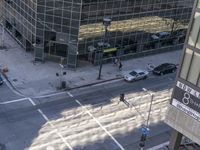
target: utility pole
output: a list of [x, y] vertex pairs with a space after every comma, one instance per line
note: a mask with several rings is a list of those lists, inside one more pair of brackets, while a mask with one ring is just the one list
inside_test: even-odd
[[150, 105], [147, 118], [146, 125], [142, 125], [141, 129], [142, 133], [139, 146], [140, 146], [140, 150], [144, 150], [143, 149], [145, 146], [146, 139], [149, 134], [150, 130], [149, 127], [150, 113], [151, 115], [152, 104], [154, 95], [151, 93], [149, 93], [147, 89], [143, 88], [142, 90], [148, 93], [151, 97]]

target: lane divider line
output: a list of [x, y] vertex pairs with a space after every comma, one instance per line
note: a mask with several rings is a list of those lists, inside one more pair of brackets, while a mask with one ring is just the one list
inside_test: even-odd
[[[49, 125], [56, 130], [56, 134], [60, 137], [64, 144], [71, 150], [73, 150], [73, 149], [70, 145], [61, 134], [58, 130], [59, 129], [55, 129], [57, 128], [52, 124], [48, 118], [43, 112], [41, 109], [37, 109], [37, 110]], [[28, 98], [28, 99], [33, 106], [36, 106], [35, 102], [30, 98]]]
[[[89, 110], [88, 112], [88, 110], [79, 100], [75, 99], [76, 103], [78, 103], [89, 116], [94, 119], [97, 124], [107, 133], [116, 144], [121, 150], [125, 150], [125, 148], [123, 148], [123, 147], [111, 134], [99, 121], [98, 119], [93, 116], [90, 112]], [[69, 96], [73, 98], [74, 96], [69, 92], [67, 92]]]
[[157, 150], [166, 146], [169, 145], [169, 141], [166, 142], [161, 144], [147, 149], [148, 150]]
[[23, 99], [18, 99], [4, 102], [1, 102], [0, 105], [8, 104], [22, 101], [28, 100], [28, 98], [21, 98]]

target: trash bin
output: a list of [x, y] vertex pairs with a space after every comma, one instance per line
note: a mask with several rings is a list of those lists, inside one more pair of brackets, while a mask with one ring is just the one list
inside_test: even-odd
[[66, 81], [62, 81], [61, 87], [62, 89], [66, 88]]

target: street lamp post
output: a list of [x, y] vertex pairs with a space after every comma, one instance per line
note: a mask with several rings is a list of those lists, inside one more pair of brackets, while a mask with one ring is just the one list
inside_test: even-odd
[[107, 34], [108, 30], [108, 26], [112, 25], [111, 24], [111, 18], [105, 17], [103, 19], [103, 24], [105, 28], [105, 33], [104, 34], [102, 46], [100, 48], [100, 53], [101, 51], [100, 57], [100, 61], [99, 74], [97, 79], [100, 80], [101, 78], [102, 65], [103, 53], [104, 49], [105, 41]]
[[148, 113], [147, 121], [146, 122], [146, 126], [145, 124], [142, 128], [142, 134], [140, 142], [140, 146], [141, 150], [143, 150], [143, 149], [145, 145], [146, 138], [149, 133], [149, 125], [150, 115], [152, 107], [153, 97], [154, 99], [154, 94], [147, 92], [149, 91], [145, 88], [142, 89], [142, 90], [148, 93], [151, 97], [150, 105]]
[[148, 128], [149, 126], [150, 114], [151, 112], [153, 99], [154, 98], [154, 94], [148, 92], [149, 91], [145, 88], [143, 88], [143, 92], [144, 91], [148, 93], [151, 97], [150, 105], [149, 109], [148, 114], [146, 125]]
[[154, 95], [152, 93], [151, 95], [151, 99], [150, 106], [148, 114], [147, 123], [147, 127], [149, 127], [150, 114], [151, 112], [153, 99]]

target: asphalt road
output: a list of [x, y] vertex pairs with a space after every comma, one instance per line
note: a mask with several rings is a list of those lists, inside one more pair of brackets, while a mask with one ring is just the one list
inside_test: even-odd
[[[154, 94], [153, 99], [152, 110], [150, 116], [150, 133], [145, 148], [151, 147], [161, 143], [166, 142], [169, 138], [169, 134], [170, 128], [163, 123], [164, 115], [166, 111], [166, 107], [170, 96], [175, 77], [175, 74], [171, 74], [160, 77], [153, 76], [146, 80], [142, 80], [137, 82], [129, 83], [122, 81], [107, 83], [70, 91], [63, 92], [59, 94], [50, 95], [46, 97], [30, 98], [23, 98], [16, 96], [7, 99], [7, 92], [12, 92], [6, 87], [1, 87], [3, 90], [4, 100], [0, 104], [0, 144], [4, 144], [7, 150], [23, 150], [27, 149], [32, 150], [135, 150], [139, 149], [139, 142], [141, 134], [140, 128], [142, 124], [146, 124], [151, 98], [151, 94]], [[130, 105], [130, 107], [121, 102], [119, 103], [119, 93], [125, 93], [126, 99]], [[145, 88], [149, 91], [146, 92], [141, 89]]]

